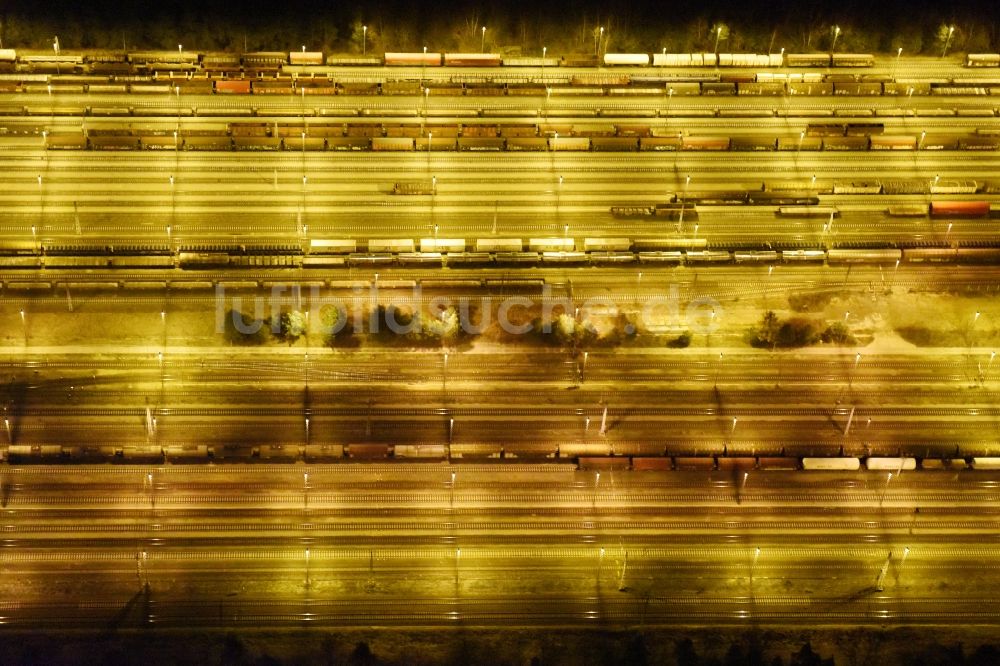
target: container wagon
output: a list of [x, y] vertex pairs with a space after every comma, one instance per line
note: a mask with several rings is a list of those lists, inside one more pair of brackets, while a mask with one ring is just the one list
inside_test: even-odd
[[501, 58], [498, 54], [484, 53], [444, 53], [444, 66], [467, 67], [497, 67], [501, 66]]
[[802, 460], [802, 469], [808, 471], [816, 470], [821, 471], [831, 470], [832, 471], [856, 471], [860, 469], [860, 461], [858, 458], [846, 457], [804, 457]]
[[439, 52], [408, 53], [400, 52], [388, 52], [384, 54], [384, 62], [386, 66], [440, 66], [442, 63], [442, 54]]

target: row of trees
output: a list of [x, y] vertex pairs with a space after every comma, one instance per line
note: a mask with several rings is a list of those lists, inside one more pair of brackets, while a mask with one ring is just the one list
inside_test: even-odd
[[549, 55], [604, 52], [692, 52], [716, 50], [731, 52], [826, 51], [834, 45], [842, 51], [895, 53], [901, 46], [906, 54], [942, 54], [946, 42], [952, 52], [1000, 51], [1000, 20], [985, 20], [980, 16], [961, 17], [907, 14], [882, 22], [803, 9], [784, 21], [776, 21], [774, 13], [753, 17], [696, 15], [667, 22], [659, 15], [652, 20], [627, 13], [614, 17], [577, 13], [571, 16], [505, 16], [495, 9], [488, 16], [474, 11], [427, 16], [380, 12], [376, 9], [367, 13], [324, 10], [313, 15], [288, 13], [265, 22], [251, 14], [214, 19], [188, 12], [138, 19], [57, 13], [39, 15], [9, 11], [0, 15], [0, 39], [7, 48], [50, 48], [55, 34], [64, 49], [176, 49], [178, 44], [191, 51], [296, 50], [303, 47], [328, 53], [382, 53], [386, 51], [419, 51], [425, 46], [434, 51], [486, 51], [538, 55], [545, 46]]
[[[355, 318], [351, 313], [328, 306], [320, 311], [321, 332], [325, 343], [332, 346], [356, 346], [362, 343], [362, 335], [373, 344], [406, 347], [462, 346], [469, 343], [484, 331], [466, 329], [457, 311], [452, 307], [435, 314], [425, 314], [394, 306], [378, 305], [375, 309], [364, 313], [364, 331], [355, 331]], [[568, 314], [558, 314], [547, 320], [536, 317], [530, 320], [530, 329], [519, 335], [509, 334], [500, 336], [500, 342], [516, 342], [573, 348], [614, 347], [631, 341], [637, 334], [637, 327], [624, 314], [602, 327]], [[762, 348], [799, 347], [822, 343], [851, 346], [857, 342], [844, 322], [828, 323], [821, 319], [796, 315], [783, 320], [773, 311], [766, 311], [759, 324], [747, 331], [747, 342], [752, 346]], [[225, 331], [227, 339], [234, 344], [262, 344], [270, 338], [292, 344], [309, 333], [307, 314], [300, 311], [286, 311], [275, 317], [255, 321], [249, 315], [231, 310], [226, 314]], [[681, 348], [689, 346], [692, 338], [690, 332], [682, 332], [678, 337], [661, 340], [666, 347]]]
[[[478, 312], [470, 312], [471, 326], [464, 327], [458, 311], [449, 308], [437, 313], [423, 313], [390, 305], [379, 305], [362, 313], [362, 330], [355, 330], [355, 314], [329, 305], [319, 312], [320, 330], [326, 345], [341, 347], [358, 346], [364, 341], [382, 346], [419, 347], [463, 346], [486, 331], [495, 332], [489, 327], [479, 331]], [[616, 346], [636, 336], [636, 328], [623, 316], [601, 331], [587, 320], [579, 321], [570, 315], [561, 314], [544, 321], [537, 317], [530, 320], [531, 329], [522, 335], [502, 334], [501, 342], [515, 342], [572, 348]], [[230, 310], [225, 314], [225, 336], [232, 344], [257, 345], [273, 340], [292, 344], [310, 332], [307, 313], [295, 310], [283, 312], [278, 315], [256, 320], [246, 313]], [[670, 347], [686, 347], [690, 342], [690, 334], [685, 334], [665, 342]]]

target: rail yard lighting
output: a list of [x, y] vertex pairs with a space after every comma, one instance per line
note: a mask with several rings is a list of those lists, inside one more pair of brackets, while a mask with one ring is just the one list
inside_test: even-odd
[[945, 40], [944, 46], [942, 54], [942, 58], [945, 57], [949, 47], [955, 28], [954, 24], [953, 26], [949, 26], [947, 36]]
[[366, 54], [366, 43], [367, 29], [367, 25], [363, 25], [363, 56], [367, 55]]
[[834, 26], [834, 35], [831, 47], [831, 52], [835, 51], [837, 38], [840, 36], [841, 30], [838, 26]]
[[483, 53], [485, 52], [485, 38], [486, 28], [484, 25], [481, 29], [481, 47], [480, 52]]
[[723, 29], [721, 25], [716, 27], [716, 35], [714, 48], [713, 52], [718, 54], [718, 46], [721, 36], [722, 31]]
[[178, 44], [178, 50], [179, 54], [182, 53], [182, 44]]
[[759, 558], [761, 554], [761, 547], [755, 547], [750, 569], [749, 581], [751, 586], [751, 591], [752, 593], [753, 578], [756, 566]]
[[898, 69], [900, 58], [903, 51], [903, 47], [899, 47], [897, 51], [897, 56], [895, 60], [893, 71], [893, 77], [895, 80], [896, 72]]

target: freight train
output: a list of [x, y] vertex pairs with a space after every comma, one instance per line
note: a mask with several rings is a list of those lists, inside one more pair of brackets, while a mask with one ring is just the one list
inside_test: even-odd
[[[774, 54], [726, 53], [607, 53], [599, 58], [595, 55], [567, 55], [559, 57], [505, 56], [493, 53], [390, 52], [371, 56], [329, 54], [313, 51], [228, 53], [211, 52], [173, 51], [94, 52], [84, 53], [19, 52], [14, 49], [0, 49], [0, 73], [131, 76], [174, 73], [179, 74], [241, 77], [272, 76], [278, 74], [314, 74], [334, 68], [365, 66], [409, 67], [494, 68], [521, 70], [525, 68], [608, 67], [649, 68], [652, 72], [665, 70], [738, 69], [752, 70], [786, 68], [863, 69], [875, 66], [875, 58], [872, 54], [834, 53], [780, 53]], [[1000, 54], [968, 54], [964, 64], [971, 68], [1000, 67]], [[776, 76], [783, 80], [796, 81], [809, 74], [783, 73]], [[850, 78], [819, 74], [820, 80], [850, 82]], [[894, 77], [870, 76], [870, 84], [891, 82]], [[777, 81], [764, 75], [756, 80], [760, 83]], [[962, 79], [956, 79], [955, 84], [962, 85]], [[853, 80], [866, 78], [858, 75]]]
[[693, 95], [758, 97], [873, 96], [909, 97], [913, 95], [952, 96], [994, 96], [1000, 93], [1000, 77], [951, 78], [915, 83], [898, 83], [873, 75], [836, 75], [813, 73], [680, 74], [658, 75], [610, 74], [545, 76], [544, 81], [505, 81], [483, 76], [468, 81], [457, 75], [446, 79], [405, 78], [405, 73], [387, 77], [382, 73], [369, 82], [338, 80], [335, 72], [307, 73], [216, 72], [190, 73], [163, 70], [143, 75], [118, 76], [93, 74], [81, 75], [38, 73], [0, 74], [0, 91], [55, 95], [93, 93], [234, 94], [319, 96], [326, 95], [541, 96], [549, 99], [568, 96], [653, 97], [680, 98]]
[[91, 269], [174, 270], [190, 271], [232, 269], [334, 269], [358, 266], [395, 265], [416, 267], [471, 266], [533, 266], [559, 265], [602, 266], [646, 264], [656, 265], [793, 264], [813, 263], [834, 265], [865, 264], [892, 266], [899, 262], [916, 263], [1000, 264], [1000, 247], [949, 245], [910, 247], [806, 247], [795, 249], [774, 249], [766, 245], [740, 248], [712, 246], [703, 238], [545, 238], [415, 239], [315, 239], [305, 244], [256, 244], [172, 247], [157, 245], [94, 246], [41, 244], [8, 241], [0, 244], [0, 269], [21, 271]]
[[974, 133], [938, 135], [919, 134], [893, 135], [881, 134], [881, 125], [872, 125], [871, 134], [857, 133], [842, 135], [844, 125], [830, 125], [830, 133], [819, 135], [812, 132], [813, 125], [796, 135], [755, 134], [726, 136], [712, 135], [688, 136], [662, 127], [631, 125], [596, 126], [545, 123], [510, 125], [487, 123], [412, 123], [304, 121], [294, 122], [260, 121], [230, 122], [211, 130], [154, 130], [93, 128], [86, 132], [45, 132], [44, 145], [51, 150], [82, 150], [335, 151], [339, 150], [356, 151], [591, 151], [595, 152], [678, 151], [748, 152], [785, 151], [973, 150], [1000, 150], [1000, 135]]
[[994, 471], [1000, 468], [1000, 457], [961, 456], [943, 457], [882, 456], [722, 455], [677, 455], [665, 450], [642, 455], [594, 455], [571, 445], [552, 449], [504, 444], [456, 446], [439, 443], [402, 444], [338, 443], [300, 445], [260, 444], [211, 446], [178, 444], [121, 446], [10, 445], [5, 451], [7, 463], [16, 464], [63, 462], [120, 461], [127, 463], [146, 462], [151, 463], [209, 461], [236, 463], [263, 460], [291, 463], [301, 460], [309, 462], [362, 461], [445, 461], [451, 459], [526, 459], [574, 465], [579, 469], [598, 473], [606, 471], [661, 472], [729, 472], [740, 474], [751, 471], [770, 472], [790, 471], [817, 472], [873, 472]]
[[660, 53], [605, 53], [602, 58], [588, 54], [573, 54], [557, 57], [504, 56], [493, 53], [389, 52], [380, 55], [366, 56], [331, 54], [313, 51], [226, 53], [211, 52], [203, 53], [182, 50], [78, 53], [18, 52], [13, 49], [0, 49], [0, 67], [10, 71], [18, 67], [32, 71], [96, 71], [149, 71], [271, 71], [288, 67], [356, 66], [425, 67], [557, 67], [620, 66], [670, 68], [711, 67], [753, 68], [804, 67], [873, 67], [876, 61], [872, 54], [830, 53], [793, 54], [784, 52], [772, 54], [737, 53], [667, 53], [665, 49]]

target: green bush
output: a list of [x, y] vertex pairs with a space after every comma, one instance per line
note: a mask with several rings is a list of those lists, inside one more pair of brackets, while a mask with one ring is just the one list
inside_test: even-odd
[[808, 346], [821, 341], [848, 344], [855, 341], [846, 326], [841, 322], [824, 327], [821, 320], [798, 316], [794, 316], [782, 322], [773, 311], [767, 311], [763, 316], [760, 324], [748, 332], [748, 341], [751, 346], [762, 348], [771, 348], [780, 347], [784, 348]]
[[[255, 322], [253, 316], [230, 309], [225, 312], [224, 331], [225, 339], [232, 344], [243, 345], [257, 345], [262, 344], [266, 341], [267, 325], [264, 321]], [[236, 321], [241, 322], [238, 328]]]
[[844, 322], [838, 321], [828, 326], [823, 332], [821, 337], [824, 343], [830, 343], [840, 345], [852, 345], [856, 343], [856, 340]]

